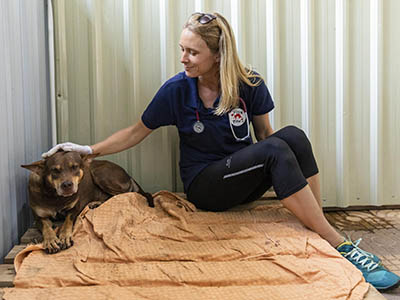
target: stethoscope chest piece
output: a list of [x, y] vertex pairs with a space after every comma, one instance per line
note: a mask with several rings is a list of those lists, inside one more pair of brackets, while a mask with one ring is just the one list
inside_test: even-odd
[[198, 133], [198, 134], [203, 132], [204, 130], [204, 124], [200, 121], [198, 120], [194, 123], [193, 128], [194, 132]]

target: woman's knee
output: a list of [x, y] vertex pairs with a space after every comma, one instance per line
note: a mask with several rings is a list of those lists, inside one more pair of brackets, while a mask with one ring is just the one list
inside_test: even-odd
[[302, 129], [296, 126], [292, 125], [287, 125], [289, 126], [284, 127], [275, 133], [274, 135], [276, 135], [280, 138], [284, 139], [285, 141], [289, 140], [290, 141], [292, 139], [305, 140], [309, 141], [308, 137]]
[[287, 126], [280, 130], [281, 131], [276, 132], [276, 136], [280, 138], [286, 142], [294, 153], [304, 175], [307, 178], [318, 173], [318, 169], [317, 165], [312, 148], [311, 143], [304, 131], [299, 128], [295, 126]]
[[289, 125], [276, 132], [276, 136], [280, 138], [286, 142], [293, 151], [297, 154], [309, 154], [312, 149], [311, 143], [307, 136], [303, 130], [295, 126], [291, 125]]
[[263, 141], [262, 142], [265, 147], [264, 155], [266, 155], [266, 160], [269, 161], [289, 161], [295, 160], [295, 157], [291, 148], [288, 144], [287, 142], [282, 139], [277, 137], [272, 136]]

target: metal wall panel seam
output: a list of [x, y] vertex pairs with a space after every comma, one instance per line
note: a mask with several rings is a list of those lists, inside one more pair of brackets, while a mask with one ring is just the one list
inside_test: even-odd
[[9, 45], [14, 49], [10, 58], [11, 64], [11, 101], [13, 125], [14, 129], [9, 142], [13, 144], [13, 159], [8, 158], [13, 165], [12, 167], [13, 171], [8, 174], [13, 182], [15, 193], [15, 197], [8, 197], [13, 204], [13, 210], [16, 210], [10, 214], [13, 219], [12, 226], [14, 230], [14, 240], [16, 243], [18, 233], [25, 229], [18, 224], [29, 222], [29, 218], [22, 218], [17, 215], [22, 212], [21, 206], [25, 205], [27, 199], [26, 178], [26, 172], [19, 167], [21, 163], [25, 162], [26, 145], [24, 143], [24, 131], [25, 121], [23, 100], [24, 90], [21, 86], [21, 82], [23, 73], [22, 63], [21, 59], [23, 50], [21, 38], [21, 21], [19, 1], [12, 1], [11, 9], [8, 14], [9, 22], [11, 31], [9, 36], [10, 38]]
[[8, 27], [10, 22], [8, 11], [10, 6], [10, 2], [5, 2], [0, 5], [2, 14], [7, 14], [0, 19], [3, 24], [0, 24], [0, 38], [3, 38], [3, 42], [0, 48], [0, 65], [2, 72], [0, 72], [0, 96], [2, 107], [3, 108], [0, 113], [1, 126], [0, 131], [0, 135], [6, 142], [0, 143], [0, 176], [0, 190], [1, 194], [0, 199], [0, 223], [2, 228], [0, 238], [0, 260], [9, 249], [12, 241], [13, 220], [15, 216], [13, 213], [12, 205], [13, 203], [11, 195], [10, 174], [10, 161], [8, 156], [10, 149], [9, 141], [11, 141], [12, 136], [10, 136], [8, 128], [10, 124], [9, 120], [8, 103], [11, 99], [10, 93], [11, 89], [11, 84], [10, 80], [11, 76], [11, 45], [6, 41], [10, 39]]
[[49, 137], [51, 138], [51, 127], [49, 111], [50, 102], [49, 101], [49, 88], [50, 90], [49, 81], [49, 60], [47, 26], [47, 5], [45, 0], [37, 1], [36, 12], [36, 25], [35, 29], [37, 38], [36, 39], [36, 43], [38, 51], [37, 62], [37, 68], [38, 88], [37, 92], [40, 112], [40, 116], [38, 119], [40, 142], [38, 153], [41, 153], [49, 148]]
[[93, 26], [94, 20], [93, 11], [91, 3], [91, 0], [86, 0], [80, 6], [85, 10], [87, 17], [87, 36], [88, 40], [87, 44], [88, 50], [88, 82], [88, 90], [89, 88], [88, 95], [89, 99], [88, 100], [89, 112], [88, 116], [90, 125], [89, 126], [89, 139], [86, 143], [95, 144], [95, 130], [94, 126], [95, 122], [94, 101], [95, 94], [94, 90], [94, 86], [96, 85], [93, 74], [94, 73], [94, 69], [93, 65], [96, 61], [93, 54]]
[[93, 98], [93, 103], [94, 107], [92, 108], [94, 112], [94, 132], [95, 136], [93, 137], [95, 141], [100, 140], [104, 138], [103, 126], [97, 124], [102, 121], [100, 116], [103, 116], [104, 107], [103, 82], [103, 43], [102, 20], [102, 14], [101, 5], [103, 4], [96, 0], [92, 0], [93, 17], [94, 31], [94, 40], [93, 44], [94, 48], [94, 70], [93, 91], [94, 89]]
[[[160, 55], [161, 81], [162, 85], [168, 78], [169, 74], [168, 70], [170, 65], [169, 62], [170, 60], [168, 56], [169, 47], [168, 46], [168, 35], [173, 35], [169, 28], [169, 24], [168, 19], [170, 15], [169, 0], [160, 0], [159, 4], [160, 24]], [[162, 130], [162, 134], [163, 144], [167, 145], [169, 149], [165, 149], [170, 155], [171, 183], [172, 189], [176, 190], [177, 181], [176, 180], [176, 176], [173, 176], [174, 172], [175, 164], [172, 162], [175, 162], [172, 151], [173, 148], [171, 142], [170, 134], [168, 128]]]
[[[134, 1], [134, 2], [127, 0], [129, 3], [130, 12], [129, 16], [131, 21], [130, 25], [131, 25], [130, 29], [131, 31], [130, 36], [132, 41], [131, 46], [132, 56], [132, 81], [133, 93], [132, 106], [134, 113], [135, 120], [140, 117], [140, 113], [142, 109], [141, 104], [141, 83], [139, 55], [140, 55], [139, 50], [139, 14], [138, 1]], [[138, 177], [140, 182], [143, 182], [143, 169], [141, 161], [145, 155], [141, 155], [144, 148], [140, 143], [131, 152], [130, 158], [135, 162], [135, 173], [131, 170], [132, 174], [137, 174], [136, 176]]]
[[57, 142], [57, 130], [56, 109], [56, 97], [55, 84], [56, 86], [55, 79], [55, 63], [54, 32], [54, 25], [53, 4], [53, 0], [47, 0], [48, 18], [47, 17], [48, 30], [49, 56], [48, 58], [49, 62], [50, 99], [51, 126], [51, 145], [54, 146]]
[[[2, 262], [2, 258], [6, 251], [4, 248], [5, 243], [4, 242], [5, 239], [4, 236], [6, 232], [7, 220], [5, 220], [6, 211], [4, 207], [6, 203], [5, 199], [9, 199], [5, 195], [4, 187], [6, 183], [4, 179], [6, 175], [5, 170], [3, 167], [3, 160], [5, 159], [1, 154], [0, 159], [0, 221], [0, 225], [3, 230], [0, 230], [0, 262]], [[5, 33], [3, 32], [4, 27], [1, 23], [7, 21], [6, 13], [6, 9], [3, 7], [9, 2], [0, 1], [0, 40], [1, 45], [6, 45]], [[6, 76], [5, 72], [0, 72], [0, 99], [4, 99], [3, 95], [5, 87], [5, 77]], [[4, 70], [3, 64], [4, 66], [5, 54], [3, 53], [5, 50], [5, 46], [0, 47], [0, 69]], [[7, 134], [5, 126], [0, 126], [0, 135], [2, 136]], [[2, 148], [5, 147], [4, 143], [0, 143], [0, 152], [2, 155], [3, 151]], [[0, 120], [4, 120], [7, 119], [2, 116], [2, 110], [0, 110]]]
[[344, 115], [343, 117], [344, 111], [344, 27], [346, 13], [344, 0], [335, 0], [335, 20], [336, 30], [335, 34], [336, 66], [336, 139], [336, 178], [337, 202], [341, 207], [346, 205], [344, 197]]
[[302, 112], [302, 128], [309, 137], [310, 135], [310, 128], [309, 124], [310, 120], [309, 108], [310, 110], [309, 83], [309, 75], [310, 71], [309, 66], [309, 22], [310, 0], [301, 0], [300, 7], [300, 27], [300, 31], [301, 39], [300, 37], [301, 47], [301, 90]]
[[63, 141], [69, 141], [69, 120], [68, 113], [69, 115], [68, 102], [68, 64], [66, 44], [67, 44], [66, 37], [66, 26], [65, 15], [66, 13], [65, 2], [66, 1], [62, 0], [57, 1], [58, 9], [57, 19], [58, 43], [58, 69], [59, 75], [57, 78], [56, 86], [57, 94], [57, 117], [59, 120], [58, 135], [57, 133], [59, 139], [58, 142]]
[[379, 186], [378, 182], [379, 166], [378, 162], [379, 152], [379, 110], [378, 104], [379, 100], [378, 89], [379, 89], [378, 66], [379, 61], [378, 56], [379, 38], [378, 34], [379, 18], [380, 9], [379, 8], [379, 0], [370, 0], [370, 204], [377, 205], [378, 203], [378, 192]]
[[[26, 100], [30, 102], [30, 106], [29, 107], [34, 114], [35, 115], [40, 115], [40, 104], [38, 101], [37, 88], [38, 90], [38, 74], [34, 74], [38, 65], [34, 59], [31, 59], [31, 57], [37, 58], [39, 54], [37, 47], [35, 44], [35, 37], [37, 37], [37, 34], [34, 30], [36, 24], [35, 23], [34, 9], [35, 3], [32, 1], [30, 1], [23, 6], [23, 11], [24, 17], [26, 24], [26, 41], [28, 47], [24, 48], [23, 53], [24, 58], [29, 66], [30, 67], [29, 71], [26, 75], [27, 80], [26, 82], [29, 87], [29, 94]], [[30, 123], [32, 137], [33, 139], [32, 146], [35, 153], [40, 152], [38, 140], [39, 141], [41, 140], [37, 136], [39, 128], [37, 119], [33, 118], [31, 125]]]
[[301, 49], [301, 90], [302, 112], [302, 128], [310, 138], [310, 85], [309, 76], [310, 72], [309, 59], [310, 48], [309, 46], [310, 38], [309, 34], [310, 26], [310, 0], [301, 0], [300, 7], [301, 7], [300, 12], [300, 31], [301, 39], [300, 37]]
[[[37, 69], [41, 66], [37, 62], [39, 55], [39, 50], [35, 42], [39, 35], [34, 29], [37, 29], [35, 18], [36, 17], [34, 7], [38, 4], [33, 1], [25, 2], [21, 1], [21, 5], [20, 7], [23, 17], [22, 17], [24, 24], [24, 43], [22, 53], [22, 58], [24, 62], [24, 88], [26, 92], [24, 94], [24, 104], [26, 108], [25, 115], [29, 116], [28, 129], [30, 142], [27, 144], [31, 146], [32, 153], [40, 153], [41, 149], [41, 138], [40, 125], [39, 123], [41, 119], [39, 116], [41, 115], [40, 94], [38, 93], [39, 83]], [[33, 157], [27, 161], [37, 160], [37, 157]]]
[[[8, 220], [7, 222], [10, 230], [9, 235], [12, 243], [16, 243], [18, 233], [17, 231], [18, 227], [17, 218], [16, 191], [17, 192], [15, 179], [17, 170], [16, 155], [19, 149], [15, 149], [15, 142], [16, 138], [14, 125], [16, 125], [13, 110], [15, 107], [14, 89], [13, 85], [15, 84], [14, 78], [12, 70], [14, 67], [12, 58], [13, 54], [13, 48], [14, 43], [10, 42], [5, 44], [5, 66], [4, 70], [6, 75], [4, 79], [6, 96], [5, 99], [5, 103], [2, 103], [2, 110], [6, 112], [6, 117], [2, 118], [3, 126], [6, 130], [6, 134], [0, 136], [7, 141], [5, 149], [9, 151], [0, 154], [5, 157], [7, 162], [7, 168], [2, 168], [1, 172], [7, 172], [8, 192], [3, 195], [7, 195], [6, 201], [10, 201], [8, 214]], [[12, 14], [10, 11], [13, 4], [9, 4], [7, 7], [8, 16], [3, 24], [5, 35], [8, 35], [8, 40], [10, 41], [16, 38], [13, 32], [12, 25], [13, 21], [9, 18]]]
[[20, 52], [18, 53], [21, 64], [21, 76], [20, 80], [21, 88], [22, 92], [21, 103], [23, 109], [21, 114], [24, 116], [22, 125], [24, 133], [23, 142], [25, 146], [24, 149], [24, 158], [25, 162], [33, 161], [33, 151], [26, 151], [26, 149], [32, 149], [32, 141], [31, 128], [32, 116], [28, 113], [30, 110], [29, 97], [26, 93], [26, 78], [25, 78], [27, 71], [26, 62], [23, 58], [23, 50], [27, 48], [27, 42], [24, 37], [25, 19], [22, 13], [23, 4], [18, 0], [19, 24], [19, 31], [18, 33], [20, 41], [19, 49]]
[[[32, 115], [36, 115], [35, 106], [32, 102], [32, 95], [28, 94], [31, 90], [31, 78], [29, 78], [28, 74], [32, 74], [32, 70], [29, 59], [30, 58], [26, 57], [25, 49], [30, 49], [29, 34], [27, 34], [27, 30], [32, 24], [27, 24], [28, 20], [24, 11], [26, 8], [20, 0], [19, 3], [19, 7], [21, 19], [21, 42], [21, 54], [22, 68], [24, 71], [22, 74], [22, 89], [24, 90], [23, 99], [25, 120], [25, 144], [29, 146], [31, 150], [34, 150], [34, 143], [35, 139], [32, 133], [34, 131], [34, 127], [32, 125], [34, 121]], [[34, 160], [33, 156], [28, 152], [26, 159], [26, 161], [30, 161]], [[29, 151], [32, 153], [35, 151]]]
[[273, 123], [275, 124], [275, 128], [279, 128], [282, 122], [281, 111], [282, 111], [281, 106], [282, 101], [281, 100], [281, 81], [282, 83], [281, 76], [281, 53], [282, 49], [280, 41], [280, 33], [281, 29], [280, 22], [280, 7], [281, 2], [276, 1], [278, 0], [273, 0], [273, 22], [274, 26], [273, 35], [273, 44], [274, 58], [273, 62], [274, 66], [274, 74], [273, 72], [274, 80], [274, 99], [277, 104], [273, 112]]
[[160, 6], [159, 10], [160, 14], [160, 48], [161, 78], [161, 82], [164, 83], [167, 79], [167, 37], [168, 33], [167, 24], [167, 17], [169, 12], [168, 9], [167, 0], [160, 0], [159, 2]]
[[[275, 6], [275, 0], [267, 0], [266, 3], [266, 49], [267, 70], [266, 79], [266, 83], [272, 98], [275, 100], [275, 56], [275, 25], [274, 20], [275, 12], [274, 14]], [[271, 124], [274, 130], [277, 127], [275, 123], [275, 110], [269, 113]]]
[[242, 52], [242, 48], [243, 48], [240, 42], [239, 43], [240, 39], [239, 33], [240, 34], [239, 14], [240, 8], [239, 9], [240, 1], [240, 0], [232, 0], [231, 3], [231, 24], [234, 35], [236, 38], [236, 45], [238, 52], [239, 56], [245, 57]]
[[[129, 123], [132, 124], [135, 117], [131, 112], [135, 110], [133, 108], [134, 104], [133, 101], [134, 97], [133, 84], [134, 86], [133, 73], [133, 60], [132, 49], [134, 41], [134, 38], [132, 34], [132, 30], [133, 26], [131, 26], [132, 18], [132, 2], [129, 0], [123, 0], [122, 6], [123, 8], [122, 12], [123, 16], [123, 35], [124, 55], [124, 59], [128, 65], [127, 67], [128, 71], [128, 90], [127, 109], [128, 113]], [[132, 158], [131, 151], [129, 151], [127, 157], [127, 172], [135, 177], [133, 173], [133, 167], [134, 161]]]

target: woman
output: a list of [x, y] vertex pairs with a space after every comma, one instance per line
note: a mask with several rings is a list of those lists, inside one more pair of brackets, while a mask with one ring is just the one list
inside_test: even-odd
[[[379, 289], [386, 289], [399, 284], [400, 277], [388, 271], [381, 266], [377, 257], [360, 249], [358, 245], [344, 239], [328, 222], [324, 216], [321, 206], [319, 177], [318, 170], [309, 140], [301, 130], [293, 126], [286, 127], [274, 133], [267, 114], [275, 107], [264, 81], [258, 74], [244, 68], [238, 57], [233, 33], [231, 27], [224, 17], [217, 13], [211, 14], [195, 13], [188, 20], [183, 28], [179, 44], [182, 52], [181, 59], [185, 71], [168, 80], [159, 90], [137, 123], [114, 134], [103, 141], [91, 146], [82, 146], [70, 143], [59, 144], [43, 155], [49, 156], [61, 148], [67, 151], [73, 150], [83, 153], [93, 153], [105, 155], [122, 151], [138, 144], [154, 130], [160, 126], [175, 125], [179, 130], [181, 155], [180, 162], [181, 176], [188, 199], [199, 208], [214, 211], [222, 211], [239, 204], [256, 200], [272, 186], [285, 207], [291, 211], [303, 224], [320, 235], [363, 272], [365, 279]], [[258, 143], [253, 144], [248, 124], [252, 122]]]

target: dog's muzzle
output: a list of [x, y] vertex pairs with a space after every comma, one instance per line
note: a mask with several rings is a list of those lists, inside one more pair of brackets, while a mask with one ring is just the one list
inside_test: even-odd
[[57, 190], [57, 193], [59, 196], [68, 197], [76, 193], [78, 188], [78, 185], [71, 181], [67, 180], [67, 181], [62, 182]]

